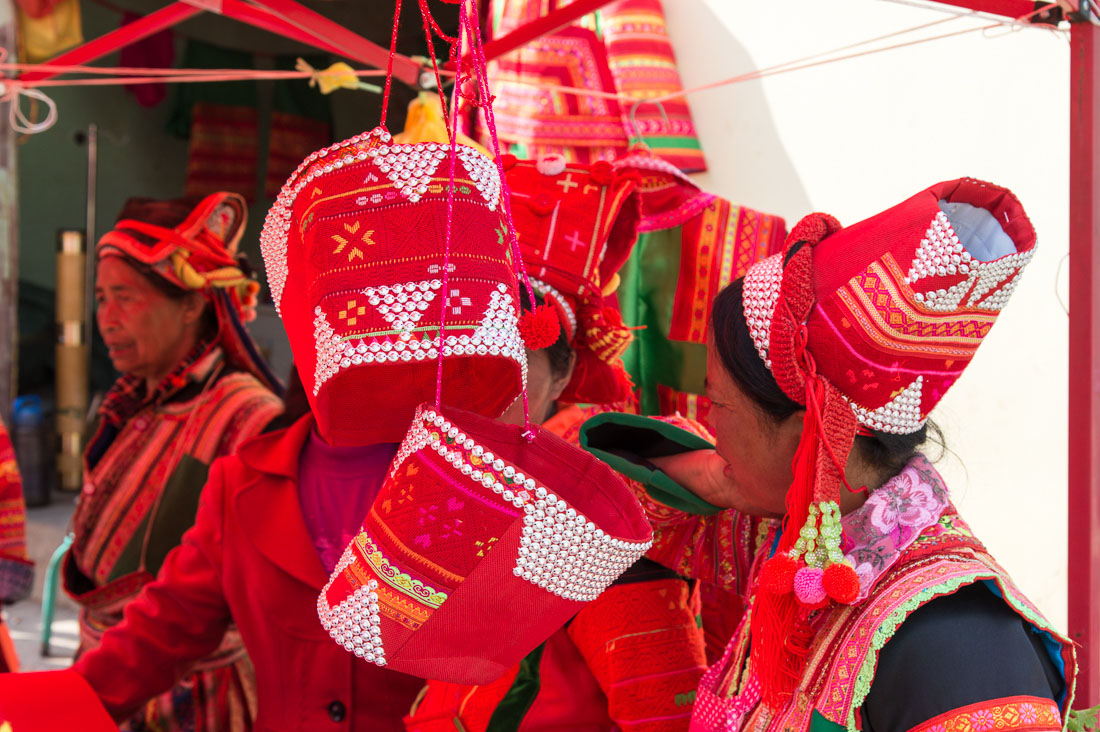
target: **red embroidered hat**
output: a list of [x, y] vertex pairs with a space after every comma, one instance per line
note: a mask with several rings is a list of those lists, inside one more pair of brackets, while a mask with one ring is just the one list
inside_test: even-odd
[[281, 392], [279, 381], [271, 372], [243, 323], [253, 320], [260, 286], [237, 248], [247, 220], [247, 207], [242, 196], [231, 192], [217, 192], [200, 199], [190, 198], [163, 200], [132, 198], [127, 201], [114, 228], [102, 236], [96, 247], [97, 258], [120, 256], [148, 265], [154, 272], [178, 288], [200, 292], [212, 306], [218, 323], [217, 341], [232, 362], [252, 373], [270, 388]]
[[610, 584], [651, 546], [652, 531], [631, 491], [608, 466], [540, 427], [533, 441], [524, 438], [522, 427], [505, 425], [471, 413], [421, 405], [358, 536], [351, 542], [318, 600], [319, 618], [332, 637], [355, 656], [410, 674], [454, 683], [481, 684], [495, 680]]
[[[842, 532], [837, 498], [844, 481], [844, 469], [858, 428], [894, 434], [915, 433], [968, 364], [1014, 290], [1035, 249], [1035, 232], [1019, 201], [1009, 190], [971, 178], [936, 184], [891, 209], [844, 229], [830, 216], [815, 213], [801, 220], [788, 237], [784, 251], [751, 267], [744, 281], [744, 313], [758, 352], [786, 395], [807, 407], [801, 440], [794, 459], [794, 480], [787, 497], [788, 513], [777, 553], [763, 567], [752, 630], [756, 639], [784, 637], [793, 624], [804, 623], [805, 610], [830, 602], [850, 603], [858, 598], [858, 580], [841, 552]], [[755, 642], [754, 663], [768, 702], [790, 692], [791, 666], [801, 663], [783, 643]]]
[[558, 309], [563, 329], [578, 355], [573, 377], [559, 398], [564, 402], [613, 403], [629, 399], [631, 384], [620, 360], [631, 339], [631, 332], [623, 324], [617, 306], [604, 298], [618, 286], [617, 272], [628, 258], [636, 240], [640, 210], [635, 188], [636, 175], [616, 173], [606, 161], [587, 165], [566, 162], [563, 156], [551, 155], [536, 161], [517, 161], [512, 155], [504, 158], [516, 234], [532, 285], [544, 298]]
[[501, 183], [495, 163], [475, 149], [458, 145], [447, 293], [442, 292], [450, 146], [435, 143], [395, 144], [381, 127], [310, 155], [287, 182], [266, 219], [261, 241], [273, 299], [284, 321], [299, 372], [322, 436], [333, 445], [400, 441], [418, 404], [433, 397], [443, 303], [447, 299], [443, 396], [445, 403], [497, 417], [518, 395], [526, 370], [525, 350], [518, 332], [517, 287], [501, 203]]

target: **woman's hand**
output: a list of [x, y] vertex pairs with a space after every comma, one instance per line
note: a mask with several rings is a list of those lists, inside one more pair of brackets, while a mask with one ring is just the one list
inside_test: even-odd
[[651, 462], [676, 482], [702, 499], [716, 506], [731, 507], [735, 504], [732, 499], [733, 487], [725, 472], [727, 463], [712, 449], [685, 452], [674, 456], [648, 458]]

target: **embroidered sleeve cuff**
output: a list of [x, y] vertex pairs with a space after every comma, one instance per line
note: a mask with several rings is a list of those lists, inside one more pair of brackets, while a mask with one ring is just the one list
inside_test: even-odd
[[1007, 732], [1011, 731], [1044, 732], [1057, 732], [1062, 726], [1061, 714], [1056, 703], [1050, 699], [1027, 696], [1014, 696], [980, 702], [949, 711], [912, 728], [909, 732]]

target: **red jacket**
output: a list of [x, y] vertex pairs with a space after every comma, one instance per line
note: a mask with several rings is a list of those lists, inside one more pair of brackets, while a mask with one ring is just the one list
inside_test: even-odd
[[308, 415], [286, 429], [248, 441], [236, 455], [215, 461], [202, 495], [195, 525], [167, 558], [160, 573], [126, 609], [124, 622], [104, 635], [101, 647], [81, 658], [73, 668], [87, 680], [112, 715], [121, 719], [150, 697], [169, 689], [193, 662], [216, 649], [231, 618], [236, 622], [256, 669], [259, 711], [255, 731], [326, 730], [341, 732], [403, 729], [402, 720], [424, 681], [361, 662], [331, 640], [321, 626], [316, 611], [317, 597], [327, 578], [302, 517], [297, 489], [298, 457], [314, 421]]

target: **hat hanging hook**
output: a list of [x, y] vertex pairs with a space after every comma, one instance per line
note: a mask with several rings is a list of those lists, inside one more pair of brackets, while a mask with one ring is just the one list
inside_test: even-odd
[[671, 128], [670, 120], [664, 107], [662, 102], [658, 100], [649, 100], [639, 99], [631, 106], [628, 117], [633, 136], [629, 143], [633, 144], [640, 143], [646, 145], [645, 140], [638, 126], [636, 119], [636, 113], [640, 105], [647, 103], [655, 105], [660, 112], [666, 127]]

